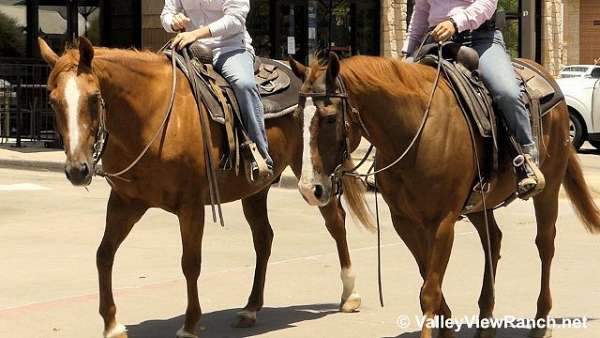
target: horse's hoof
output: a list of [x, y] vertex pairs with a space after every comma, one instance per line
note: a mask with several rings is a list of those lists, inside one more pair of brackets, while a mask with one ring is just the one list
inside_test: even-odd
[[118, 324], [110, 330], [103, 333], [103, 337], [106, 338], [128, 338], [127, 331], [126, 327], [122, 324]]
[[196, 335], [187, 331], [182, 327], [182, 328], [178, 330], [176, 334], [176, 338], [198, 338], [200, 337]]
[[535, 338], [548, 338], [552, 337], [552, 329], [550, 328], [534, 328], [529, 331], [528, 336], [528, 337]]
[[437, 338], [454, 338], [456, 337], [456, 333], [454, 330], [450, 329], [446, 329], [442, 330], [438, 330]]
[[358, 311], [359, 308], [361, 304], [361, 297], [358, 293], [354, 292], [347, 299], [341, 303], [340, 307], [340, 311], [346, 313], [350, 313]]
[[234, 323], [233, 327], [238, 328], [248, 328], [253, 327], [256, 323], [256, 312], [252, 311], [245, 310], [238, 312], [238, 314], [237, 322], [235, 323]]
[[496, 334], [496, 332], [495, 328], [489, 328], [483, 329], [479, 328], [481, 329], [477, 329], [476, 334], [475, 332], [474, 338], [494, 338]]

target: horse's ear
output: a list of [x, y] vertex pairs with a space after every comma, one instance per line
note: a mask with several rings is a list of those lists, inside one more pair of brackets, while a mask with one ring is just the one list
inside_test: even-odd
[[327, 79], [330, 83], [334, 83], [338, 76], [340, 71], [340, 61], [338, 57], [334, 52], [330, 52], [329, 56], [329, 60], [327, 70]]
[[305, 66], [301, 63], [297, 61], [290, 55], [289, 54], [288, 59], [289, 63], [292, 70], [297, 77], [303, 81], [305, 80], [306, 74], [306, 66]]
[[94, 55], [94, 51], [92, 43], [86, 38], [84, 37], [79, 37], [79, 45], [80, 61], [80, 65], [84, 65], [90, 68], [92, 67], [92, 62]]
[[40, 51], [41, 56], [48, 65], [52, 68], [53, 68], [59, 58], [59, 57], [43, 39], [38, 37], [38, 44]]

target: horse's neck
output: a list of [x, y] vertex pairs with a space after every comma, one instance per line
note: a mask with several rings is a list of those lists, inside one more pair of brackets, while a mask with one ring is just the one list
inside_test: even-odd
[[96, 74], [99, 78], [101, 91], [106, 104], [108, 129], [111, 134], [111, 139], [118, 142], [122, 137], [133, 141], [132, 134], [143, 134], [143, 129], [147, 128], [149, 116], [154, 115], [155, 100], [168, 101], [164, 84], [167, 77], [161, 78], [161, 73], [165, 73], [166, 64], [157, 62], [142, 62], [138, 60], [125, 60], [106, 55], [95, 59], [95, 65], [99, 65]]
[[422, 114], [411, 113], [416, 109], [420, 109], [423, 105], [422, 100], [414, 95], [398, 96], [394, 97], [374, 88], [372, 91], [355, 91], [351, 88], [348, 88], [349, 95], [354, 106], [358, 111], [358, 115], [353, 116], [354, 119], [359, 119], [362, 121], [354, 121], [356, 125], [360, 125], [362, 129], [367, 129], [362, 131], [362, 136], [375, 146], [380, 153], [397, 153], [399, 149], [404, 149], [410, 142], [419, 125]]

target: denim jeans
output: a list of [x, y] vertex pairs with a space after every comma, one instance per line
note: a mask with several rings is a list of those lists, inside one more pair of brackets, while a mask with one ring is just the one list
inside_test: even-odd
[[518, 81], [509, 56], [506, 51], [505, 45], [502, 34], [499, 30], [494, 31], [484, 31], [480, 32], [476, 31], [472, 33], [472, 42], [471, 47], [477, 51], [480, 57], [479, 69], [482, 79], [490, 91], [492, 95], [494, 103], [503, 115], [508, 127], [517, 141], [522, 145], [530, 145], [534, 143], [530, 121], [529, 114], [525, 106], [520, 100], [521, 94], [521, 87]]
[[264, 117], [264, 109], [254, 75], [254, 55], [246, 50], [237, 50], [220, 55], [214, 64], [215, 69], [227, 80], [232, 87], [235, 93], [245, 127], [251, 140], [256, 143], [258, 149], [268, 164], [272, 164], [272, 160], [268, 152], [268, 144], [266, 136]]

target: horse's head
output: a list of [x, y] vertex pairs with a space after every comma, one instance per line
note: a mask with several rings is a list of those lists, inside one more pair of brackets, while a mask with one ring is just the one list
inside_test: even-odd
[[100, 125], [102, 105], [98, 78], [92, 71], [92, 60], [94, 56], [94, 50], [92, 45], [87, 39], [82, 37], [79, 41], [78, 49], [69, 50], [59, 57], [44, 40], [38, 39], [41, 55], [44, 60], [50, 65], [51, 71], [48, 81], [49, 100], [56, 114], [56, 125], [64, 143], [66, 156], [65, 171], [67, 177], [73, 185], [82, 186], [88, 185], [91, 181], [94, 169], [93, 150]]
[[316, 63], [307, 67], [290, 58], [290, 64], [294, 72], [303, 82], [300, 95], [299, 108], [303, 123], [303, 143], [302, 174], [298, 186], [301, 193], [310, 205], [323, 206], [327, 204], [335, 193], [337, 178], [335, 174], [339, 166], [343, 165], [348, 155], [347, 132], [346, 101], [346, 94], [338, 77], [340, 70], [340, 61], [335, 54], [331, 53], [326, 67]]

